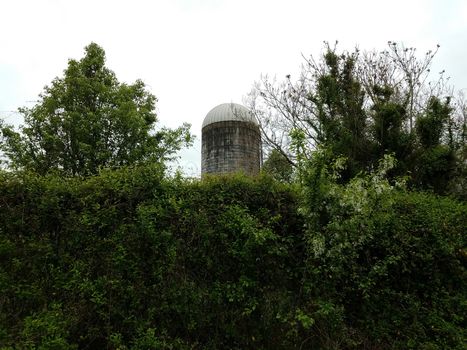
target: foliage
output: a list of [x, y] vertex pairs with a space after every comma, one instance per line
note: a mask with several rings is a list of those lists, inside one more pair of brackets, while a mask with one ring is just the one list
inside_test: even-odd
[[[463, 325], [466, 304], [465, 231], [467, 224], [466, 205], [448, 199], [404, 190], [404, 179], [391, 184], [386, 175], [394, 166], [394, 157], [386, 156], [375, 173], [355, 178], [345, 185], [335, 183], [342, 163], [338, 159], [333, 168], [327, 168], [326, 152], [318, 152], [304, 181], [304, 193], [305, 203], [303, 209], [308, 220], [307, 245], [310, 256], [308, 263], [310, 273], [319, 284], [310, 286], [310, 305], [306, 311], [311, 317], [323, 307], [316, 304], [316, 300], [324, 300], [336, 318], [333, 332], [326, 331], [324, 339], [314, 345], [326, 343], [338, 348], [385, 348], [396, 349], [419, 348], [438, 348], [463, 349], [466, 335]], [[316, 328], [330, 330], [329, 325], [320, 326], [317, 321]]]
[[155, 163], [102, 171], [98, 176], [65, 178], [52, 174], [42, 177], [26, 172], [0, 172], [0, 348], [177, 349], [300, 349], [461, 348], [465, 337], [465, 247], [466, 205], [449, 199], [405, 191], [403, 181], [396, 184], [385, 178], [395, 159], [387, 156], [376, 173], [355, 178], [347, 184], [340, 184], [338, 177], [346, 163], [344, 159], [330, 160], [331, 153], [325, 150], [314, 155], [312, 164], [304, 163], [299, 187], [280, 183], [267, 176], [247, 179], [241, 176], [207, 177], [202, 180], [166, 179], [162, 165]]
[[100, 172], [99, 176], [87, 178], [63, 178], [53, 175], [41, 177], [28, 173], [1, 173], [0, 236], [0, 295], [2, 308], [0, 315], [0, 348], [22, 344], [29, 347], [46, 348], [53, 341], [63, 347], [133, 349], [244, 348], [289, 348], [297, 341], [283, 336], [288, 324], [276, 317], [285, 313], [296, 303], [304, 251], [300, 231], [302, 224], [296, 212], [296, 195], [286, 187], [270, 179], [212, 178], [192, 182], [163, 178], [163, 166], [155, 164]]
[[25, 124], [18, 133], [10, 126], [2, 125], [0, 134], [3, 140], [0, 146], [9, 160], [10, 167], [34, 171], [40, 174], [57, 171], [65, 175], [87, 175], [96, 174], [101, 168], [115, 167], [147, 161], [162, 161], [171, 156], [185, 144], [190, 144], [189, 124], [174, 130], [162, 129], [156, 132], [154, 128], [157, 118], [154, 112], [156, 97], [148, 92], [143, 82], [139, 80], [132, 84], [120, 83], [113, 72], [105, 66], [105, 51], [97, 45], [92, 43], [85, 48], [85, 56], [79, 61], [70, 59], [63, 77], [55, 78], [50, 86], [46, 86], [37, 104], [31, 108], [20, 108]]
[[[415, 50], [389, 41], [388, 49], [380, 52], [342, 51], [326, 43], [323, 54], [316, 60], [312, 57], [305, 59], [300, 77], [294, 81], [289, 74], [282, 82], [265, 77], [253, 88], [248, 101], [251, 109], [260, 122], [263, 139], [269, 149], [274, 149], [285, 157], [294, 167], [299, 168], [298, 155], [294, 146], [294, 136], [299, 130], [304, 140], [303, 145], [306, 151], [300, 153], [310, 159], [316, 149], [325, 147], [337, 157], [345, 157], [347, 165], [342, 170], [340, 181], [347, 182], [359, 173], [376, 169], [379, 160], [384, 154], [393, 153], [397, 160], [397, 166], [391, 170], [391, 176], [409, 175], [415, 188], [434, 191], [443, 194], [453, 192], [454, 184], [462, 181], [463, 158], [461, 150], [465, 148], [465, 104], [462, 97], [455, 98], [448, 87], [443, 73], [433, 82], [429, 81], [431, 65], [438, 48], [419, 57]], [[447, 163], [445, 168], [438, 167], [439, 163]], [[446, 151], [441, 153], [439, 145]]]
[[294, 86], [289, 77], [286, 89], [279, 94], [272, 84], [260, 95], [281, 112], [279, 136], [288, 140], [285, 149], [269, 134], [272, 149], [260, 176], [252, 178], [242, 175], [206, 176], [201, 180], [187, 180], [178, 175], [168, 179], [163, 161], [190, 138], [187, 129], [153, 131], [155, 98], [146, 91], [141, 81], [131, 85], [120, 84], [104, 64], [104, 51], [92, 43], [81, 61], [70, 61], [64, 78], [56, 79], [33, 108], [25, 110], [26, 124], [21, 134], [2, 124], [3, 147], [14, 168], [0, 172], [0, 349], [448, 349], [464, 349], [467, 336], [465, 325], [467, 301], [466, 202], [412, 190], [416, 187], [465, 199], [465, 162], [465, 118], [453, 119], [453, 112], [463, 107], [436, 93], [425, 95], [421, 89], [434, 54], [419, 62], [411, 49], [402, 50], [392, 43], [387, 53], [360, 56], [359, 52], [339, 54], [328, 46], [322, 62], [307, 61], [311, 73]]

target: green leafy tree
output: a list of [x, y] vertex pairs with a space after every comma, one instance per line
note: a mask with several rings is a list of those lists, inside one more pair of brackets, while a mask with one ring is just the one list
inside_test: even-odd
[[166, 129], [154, 130], [157, 119], [155, 111], [156, 97], [148, 92], [143, 82], [139, 80], [132, 84], [120, 83], [113, 72], [105, 66], [105, 51], [93, 42], [85, 48], [85, 56], [79, 61], [70, 59], [62, 77], [54, 79], [50, 86], [46, 86], [37, 104], [31, 108], [20, 108], [25, 124], [18, 133], [11, 126], [2, 125], [1, 130], [2, 139], [1, 148], [8, 159], [9, 167], [35, 171], [41, 175], [54, 170], [67, 175], [85, 175], [96, 174], [102, 167], [115, 167], [148, 161], [165, 161], [183, 146], [192, 143], [188, 123], [175, 130]]

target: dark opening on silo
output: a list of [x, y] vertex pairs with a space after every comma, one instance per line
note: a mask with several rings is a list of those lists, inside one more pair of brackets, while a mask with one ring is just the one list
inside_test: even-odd
[[202, 174], [221, 174], [241, 171], [249, 175], [255, 175], [259, 173], [261, 160], [261, 141], [259, 125], [255, 117], [242, 105], [231, 103], [224, 103], [213, 108], [206, 116], [202, 125]]

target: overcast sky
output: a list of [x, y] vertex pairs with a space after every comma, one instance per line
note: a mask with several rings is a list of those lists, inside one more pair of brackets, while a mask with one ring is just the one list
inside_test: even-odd
[[241, 102], [261, 74], [277, 75], [281, 80], [286, 74], [296, 74], [302, 62], [302, 55], [320, 55], [323, 41], [338, 41], [341, 49], [351, 49], [356, 46], [363, 50], [384, 49], [388, 40], [416, 47], [421, 54], [440, 43], [441, 47], [435, 60], [434, 69], [445, 70], [456, 90], [467, 89], [467, 0], [329, 0], [325, 1], [303, 0], [133, 0], [129, 1], [79, 0], [0, 0], [0, 115], [10, 123], [17, 124], [21, 121], [13, 111], [22, 106], [30, 106], [44, 87], [56, 76], [61, 76], [69, 58], [81, 59], [85, 46], [94, 41], [106, 50], [107, 66], [114, 71], [120, 81], [131, 83], [141, 78], [159, 101], [157, 109], [161, 125], [175, 127], [186, 121], [192, 124], [192, 132], [198, 136], [193, 148], [182, 153], [181, 164], [188, 175], [197, 175], [200, 170], [200, 152], [201, 126], [204, 116], [216, 105], [227, 102]]

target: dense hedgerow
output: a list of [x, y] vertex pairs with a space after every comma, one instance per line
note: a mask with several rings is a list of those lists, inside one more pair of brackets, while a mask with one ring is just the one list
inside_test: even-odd
[[386, 348], [461, 349], [465, 340], [466, 273], [465, 232], [467, 205], [449, 199], [383, 187], [382, 193], [367, 179], [344, 186], [327, 184], [322, 178], [318, 191], [311, 191], [312, 181], [303, 183], [304, 192], [293, 186], [281, 184], [267, 177], [249, 178], [241, 176], [209, 177], [202, 180], [168, 179], [160, 166], [152, 165], [104, 171], [91, 178], [40, 177], [26, 173], [0, 173], [0, 349], [341, 349], [382, 349]]
[[162, 169], [155, 166], [107, 171], [86, 180], [76, 178], [40, 177], [28, 174], [2, 174], [0, 226], [1, 291], [0, 346], [51, 348], [182, 348], [217, 348], [288, 347], [291, 341], [284, 337], [284, 327], [277, 315], [288, 312], [297, 302], [304, 251], [301, 221], [296, 212], [297, 198], [293, 191], [269, 179], [214, 178], [203, 181], [165, 180]]

